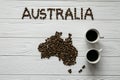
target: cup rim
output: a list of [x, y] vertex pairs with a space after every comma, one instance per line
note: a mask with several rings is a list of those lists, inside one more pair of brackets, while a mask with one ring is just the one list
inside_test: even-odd
[[[98, 63], [100, 60], [101, 56], [100, 51], [94, 48], [92, 48], [88, 50], [86, 54], [86, 59], [89, 63], [94, 64]], [[98, 52], [99, 56], [97, 60], [93, 61], [88, 60], [87, 55], [87, 54], [90, 50], [94, 50]]]
[[[100, 36], [100, 34], [98, 30], [94, 28], [90, 28], [92, 29], [88, 29], [86, 32], [85, 37], [87, 42], [91, 43], [95, 43], [99, 40]], [[87, 32], [89, 31], [92, 30], [96, 32], [98, 36], [97, 35], [97, 39], [93, 41], [89, 41], [86, 36]]]

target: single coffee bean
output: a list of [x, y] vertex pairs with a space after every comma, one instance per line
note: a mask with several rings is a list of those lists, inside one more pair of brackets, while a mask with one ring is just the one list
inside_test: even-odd
[[85, 67], [85, 65], [83, 65], [82, 68], [83, 70]]
[[77, 72], [81, 73], [82, 71], [82, 69], [81, 69]]
[[72, 73], [72, 69], [70, 69], [67, 71], [71, 74]]

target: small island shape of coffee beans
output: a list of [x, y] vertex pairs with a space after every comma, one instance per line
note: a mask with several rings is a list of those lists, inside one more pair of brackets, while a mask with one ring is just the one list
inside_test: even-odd
[[69, 37], [65, 39], [65, 40], [61, 38], [62, 34], [62, 32], [56, 32], [55, 35], [51, 36], [50, 37], [46, 39], [44, 43], [40, 43], [40, 46], [39, 44], [38, 49], [41, 53], [41, 59], [45, 58], [49, 58], [48, 59], [53, 56], [55, 56], [59, 58], [59, 60], [62, 60], [64, 65], [69, 66], [76, 64], [76, 57], [78, 56], [78, 52], [76, 48], [72, 45], [72, 37], [71, 39], [72, 34], [69, 33], [68, 36]]

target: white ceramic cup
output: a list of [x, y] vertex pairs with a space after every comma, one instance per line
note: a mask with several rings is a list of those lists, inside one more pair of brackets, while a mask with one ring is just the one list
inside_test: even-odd
[[[86, 58], [87, 62], [91, 64], [95, 64], [99, 62], [101, 57], [100, 51], [101, 53], [102, 49], [98, 50], [94, 48], [93, 48], [89, 50], [88, 50], [86, 54]], [[97, 57], [94, 56], [98, 55], [97, 56]]]
[[[85, 35], [85, 38], [88, 43], [94, 43], [99, 42], [97, 41], [101, 38], [105, 38], [104, 37], [100, 37], [100, 34], [98, 30], [93, 28], [92, 28], [88, 30]], [[90, 40], [90, 38], [93, 38], [94, 40]], [[94, 37], [96, 38], [94, 39], [93, 37]], [[94, 34], [95, 34], [96, 35], [94, 35]]]

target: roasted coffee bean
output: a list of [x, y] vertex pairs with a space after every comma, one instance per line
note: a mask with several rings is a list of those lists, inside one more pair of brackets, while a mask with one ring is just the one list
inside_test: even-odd
[[77, 72], [81, 73], [82, 71], [82, 69], [81, 69]]
[[40, 44], [38, 47], [38, 49], [41, 53], [41, 59], [46, 58], [51, 58], [49, 57], [54, 56], [58, 57], [59, 61], [62, 60], [64, 65], [70, 66], [76, 64], [76, 57], [78, 56], [78, 52], [76, 48], [72, 45], [72, 37], [71, 39], [72, 34], [69, 33], [68, 36], [69, 37], [65, 39], [65, 40], [61, 38], [62, 34], [62, 32], [56, 32], [55, 35], [52, 36], [46, 39], [45, 38], [45, 42]]
[[85, 67], [85, 65], [83, 65], [82, 68], [83, 70]]
[[71, 74], [72, 73], [72, 69], [70, 69], [67, 71]]

